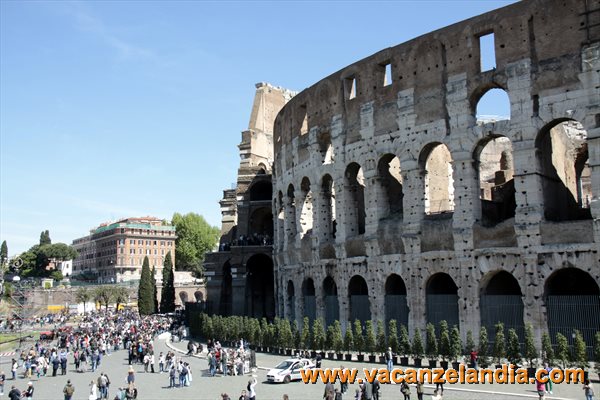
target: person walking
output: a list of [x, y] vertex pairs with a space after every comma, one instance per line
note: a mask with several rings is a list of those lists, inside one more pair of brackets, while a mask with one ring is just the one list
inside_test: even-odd
[[11, 366], [12, 380], [16, 380], [16, 373], [18, 369], [18, 362], [13, 358], [11, 361]]
[[403, 381], [401, 385], [401, 393], [403, 394], [404, 398], [404, 400], [410, 400], [410, 395], [411, 393], [410, 388], [407, 383], [406, 381]]
[[176, 370], [174, 365], [172, 365], [170, 370], [169, 373], [169, 388], [177, 387], [176, 386]]
[[[545, 392], [549, 394], [552, 394], [553, 386], [552, 382], [549, 378], [545, 384]], [[544, 367], [547, 372], [547, 376], [549, 377], [551, 372], [553, 369], [554, 368], [551, 368], [547, 362], [544, 365]]]
[[67, 382], [64, 388], [63, 387], [64, 400], [72, 400], [73, 395], [75, 391], [75, 389], [70, 380], [67, 380]]
[[28, 386], [22, 394], [22, 397], [28, 400], [32, 400], [33, 398], [34, 391], [33, 382], [29, 381], [28, 384]]
[[128, 385], [133, 385], [135, 382], [135, 372], [133, 368], [134, 367], [129, 367], [128, 374], [126, 380]]
[[417, 398], [419, 400], [423, 400], [424, 390], [423, 383], [420, 381], [419, 380], [416, 384]]
[[164, 352], [160, 352], [159, 357], [159, 372], [161, 373], [165, 372], [165, 357], [163, 353]]
[[393, 367], [393, 355], [392, 348], [390, 347], [388, 347], [388, 349], [385, 354], [385, 358], [388, 370], [390, 373]]
[[589, 380], [590, 379], [586, 379], [584, 382], [583, 390], [586, 397], [586, 400], [595, 400], [594, 397], [594, 390], [592, 384]]
[[15, 385], [12, 385], [11, 390], [8, 394], [8, 396], [9, 400], [20, 400], [21, 398], [21, 391], [18, 389], [17, 389]]
[[0, 374], [0, 396], [3, 396], [4, 394], [4, 386], [6, 378], [5, 372], [3, 371], [1, 371]]
[[256, 378], [254, 376], [253, 379], [248, 381], [247, 389], [248, 391], [248, 396], [249, 400], [256, 400], [256, 393], [255, 389], [257, 382]]
[[89, 400], [91, 400], [98, 399], [97, 390], [97, 384], [92, 380], [89, 385], [89, 397], [88, 395]]

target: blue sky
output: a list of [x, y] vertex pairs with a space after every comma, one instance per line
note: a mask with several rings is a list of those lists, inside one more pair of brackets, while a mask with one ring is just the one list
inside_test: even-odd
[[151, 215], [169, 219], [174, 212], [200, 212], [211, 224], [220, 226], [219, 198], [236, 179], [240, 134], [247, 126], [256, 83], [263, 81], [299, 91], [343, 67], [380, 50], [450, 24], [511, 3], [507, 1], [406, 1], [300, 2], [104, 1], [88, 2], [0, 0], [0, 240], [7, 240], [10, 254], [16, 254], [36, 243], [42, 230], [48, 229], [54, 242], [71, 242], [102, 222], [128, 216]]

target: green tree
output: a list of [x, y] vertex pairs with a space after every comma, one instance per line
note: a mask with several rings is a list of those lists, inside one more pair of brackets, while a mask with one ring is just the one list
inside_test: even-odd
[[419, 358], [419, 359], [423, 357], [424, 351], [423, 344], [420, 331], [419, 329], [415, 329], [413, 333], [412, 352], [414, 358]]
[[100, 309], [101, 308], [103, 304], [107, 310], [109, 305], [112, 299], [112, 292], [110, 287], [106, 286], [100, 286], [95, 288], [92, 294], [95, 301], [96, 302], [100, 305]]
[[49, 277], [52, 271], [47, 268], [51, 261], [55, 261], [58, 262], [73, 259], [78, 255], [77, 251], [72, 247], [63, 243], [58, 243], [54, 244], [34, 245], [27, 251], [22, 253], [19, 257], [22, 262], [22, 265], [18, 273], [25, 277]]
[[529, 367], [533, 368], [536, 365], [535, 361], [537, 358], [537, 351], [535, 345], [533, 326], [530, 324], [526, 324], [525, 331], [524, 344], [525, 348], [524, 351], [524, 356], [528, 363]]
[[59, 270], [55, 270], [50, 273], [50, 277], [54, 280], [56, 281], [60, 281], [64, 279], [63, 273]]
[[459, 329], [455, 324], [450, 333], [450, 356], [452, 360], [457, 361], [462, 352], [463, 347]]
[[83, 303], [84, 309], [84, 315], [86, 312], [86, 305], [92, 298], [92, 293], [85, 287], [80, 287], [76, 292], [75, 297], [77, 302], [79, 303]]
[[163, 263], [161, 296], [160, 311], [162, 313], [167, 313], [174, 312], [175, 308], [175, 297], [174, 276], [172, 260], [170, 251], [168, 251], [166, 255]]
[[436, 334], [434, 325], [431, 323], [426, 324], [426, 350], [427, 356], [431, 359], [438, 357], [438, 348]]
[[487, 330], [485, 326], [481, 326], [479, 338], [478, 355], [479, 361], [482, 367], [487, 367], [488, 363], [489, 351], [489, 343]]
[[378, 320], [377, 323], [377, 332], [376, 349], [379, 353], [384, 354], [387, 349], [385, 331], [384, 327], [383, 322], [382, 320]]
[[219, 238], [220, 230], [216, 227], [210, 226], [202, 216], [194, 213], [190, 213], [183, 215], [175, 212], [172, 219], [172, 223], [175, 227], [177, 236], [176, 243], [176, 252], [175, 257], [177, 261], [177, 270], [192, 271], [196, 277], [202, 277], [203, 273], [203, 269], [202, 265], [205, 254], [214, 248]]
[[352, 325], [350, 321], [348, 321], [346, 326], [346, 330], [344, 338], [344, 349], [348, 355], [353, 350], [354, 346], [354, 339], [352, 329]]
[[122, 286], [113, 286], [112, 289], [112, 298], [116, 304], [116, 309], [118, 312], [120, 305], [125, 304], [128, 302], [129, 298], [129, 293], [128, 289]]
[[157, 288], [156, 281], [156, 269], [155, 265], [152, 266], [151, 275], [152, 294], [153, 312], [154, 313], [155, 313], [159, 311], [158, 304]]
[[571, 359], [573, 365], [577, 368], [585, 369], [589, 367], [587, 355], [586, 350], [586, 344], [580, 331], [578, 330], [574, 330], [574, 338]]
[[41, 246], [45, 245], [49, 245], [51, 244], [51, 240], [48, 229], [47, 231], [42, 231], [40, 235], [39, 245]]
[[568, 363], [569, 355], [569, 348], [568, 341], [566, 337], [560, 333], [556, 333], [556, 358], [561, 364], [561, 368], [566, 368]]
[[555, 359], [553, 346], [551, 340], [550, 335], [546, 332], [545, 331], [542, 335], [542, 349], [544, 356], [545, 360], [550, 364], [554, 364], [554, 359]]
[[300, 349], [301, 337], [297, 320], [294, 320], [292, 327], [293, 345], [295, 349]]
[[333, 334], [332, 347], [335, 352], [339, 354], [341, 353], [344, 346], [344, 341], [342, 335], [342, 331], [340, 322], [336, 319], [333, 324]]
[[496, 361], [496, 363], [500, 363], [502, 359], [506, 357], [506, 347], [504, 331], [504, 324], [500, 322], [495, 325], [495, 334], [494, 351], [493, 355]]
[[300, 348], [304, 349], [308, 349], [308, 346], [309, 348], [311, 343], [310, 326], [310, 321], [309, 319], [306, 315], [303, 319], [303, 325], [301, 335], [301, 341]]
[[410, 353], [411, 349], [410, 341], [407, 328], [404, 324], [401, 324], [399, 330], [399, 351], [402, 356], [406, 357]]
[[518, 335], [515, 329], [511, 328], [508, 332], [507, 347], [507, 351], [506, 351], [508, 362], [514, 365], [518, 365], [521, 363], [522, 359], [519, 340]]
[[375, 335], [372, 321], [369, 318], [366, 322], [365, 327], [365, 351], [373, 355], [375, 351], [376, 347], [375, 339]]
[[331, 324], [327, 327], [326, 332], [325, 349], [329, 350], [329, 351], [333, 350], [334, 334], [335, 336], [334, 328], [333, 324]]
[[293, 347], [293, 335], [292, 328], [288, 319], [282, 319], [280, 322], [281, 326], [280, 327], [281, 347], [285, 348], [289, 348], [288, 349]]
[[318, 318], [313, 321], [312, 342], [312, 346], [313, 350], [319, 351], [324, 349], [325, 345], [325, 335], [322, 318]]
[[450, 338], [447, 321], [443, 320], [439, 323], [440, 327], [440, 332], [439, 351], [443, 359], [443, 360], [447, 360], [451, 356]]
[[4, 268], [8, 260], [8, 249], [6, 240], [4, 240], [1, 245], [0, 248], [0, 267]]
[[398, 352], [399, 344], [398, 335], [397, 324], [397, 320], [393, 319], [389, 321], [388, 326], [388, 346], [391, 347], [393, 353], [395, 354]]
[[138, 308], [140, 315], [150, 315], [154, 313], [154, 307], [153, 290], [151, 274], [150, 270], [148, 257], [146, 256], [143, 261], [141, 275], [139, 284], [138, 289]]
[[595, 368], [596, 372], [600, 375], [600, 331], [597, 331], [595, 335], [594, 354], [594, 358]]
[[354, 322], [354, 332], [353, 336], [354, 340], [354, 346], [355, 350], [359, 353], [359, 356], [364, 351], [364, 347], [365, 341], [363, 334], [362, 325], [360, 320], [356, 319]]
[[470, 330], [467, 331], [465, 346], [466, 351], [467, 355], [469, 353], [476, 348], [473, 337], [472, 331]]

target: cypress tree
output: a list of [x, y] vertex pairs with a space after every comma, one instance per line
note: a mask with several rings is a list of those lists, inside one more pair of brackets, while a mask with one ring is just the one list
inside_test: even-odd
[[0, 250], [0, 267], [3, 267], [4, 265], [8, 260], [8, 249], [6, 240], [4, 240], [1, 245]]
[[365, 326], [365, 351], [372, 355], [374, 355], [375, 349], [376, 351], [375, 335], [372, 322], [370, 319], [366, 321]]
[[167, 313], [175, 311], [175, 299], [174, 276], [172, 260], [171, 256], [171, 252], [167, 252], [167, 254], [164, 260], [163, 269], [160, 310], [161, 313]]
[[574, 330], [575, 337], [573, 343], [572, 353], [571, 360], [575, 367], [585, 369], [589, 367], [587, 355], [586, 350], [586, 344], [580, 331], [578, 330]]
[[517, 365], [521, 363], [522, 359], [520, 348], [520, 344], [518, 336], [515, 329], [511, 328], [508, 332], [507, 349], [507, 353], [506, 351], [508, 361], [512, 364]]
[[561, 368], [566, 368], [569, 357], [569, 346], [568, 341], [566, 337], [560, 333], [556, 333], [556, 350], [555, 355], [557, 360], [560, 361]]
[[497, 364], [501, 363], [502, 359], [506, 357], [506, 345], [504, 333], [504, 323], [498, 322], [495, 326], [496, 331], [495, 335], [495, 339], [493, 351], [493, 355], [495, 359]]
[[537, 358], [537, 351], [535, 345], [533, 327], [531, 324], [527, 324], [525, 330], [525, 339], [524, 347], [525, 345], [524, 355], [528, 362], [529, 367], [535, 367], [535, 361]]
[[388, 346], [392, 348], [392, 351], [395, 355], [398, 351], [399, 343], [398, 339], [397, 320], [393, 319], [389, 321], [388, 326]]
[[147, 255], [143, 261], [141, 276], [138, 289], [138, 308], [140, 315], [148, 315], [152, 314], [152, 309], [154, 305], [153, 301], [153, 291], [150, 273], [149, 262]]
[[385, 331], [384, 326], [382, 320], [378, 320], [377, 323], [377, 332], [376, 347], [378, 352], [382, 354], [386, 352], [387, 349]]
[[349, 354], [350, 354], [354, 347], [354, 340], [353, 336], [352, 325], [350, 321], [348, 321], [346, 326], [346, 330], [344, 338], [344, 349], [348, 355]]
[[480, 333], [478, 353], [479, 360], [482, 367], [487, 367], [488, 363], [489, 347], [489, 343], [487, 330], [485, 326], [481, 326]]
[[550, 336], [547, 332], [544, 332], [542, 336], [542, 348], [544, 355], [545, 359], [549, 364], [553, 364], [554, 362], [554, 351]]
[[426, 350], [427, 356], [431, 359], [436, 359], [438, 356], [438, 347], [436, 334], [434, 325], [432, 323], [428, 323], [426, 327]]
[[158, 312], [158, 299], [157, 295], [156, 276], [156, 270], [155, 266], [153, 266], [151, 272], [152, 295], [152, 312], [153, 314]]

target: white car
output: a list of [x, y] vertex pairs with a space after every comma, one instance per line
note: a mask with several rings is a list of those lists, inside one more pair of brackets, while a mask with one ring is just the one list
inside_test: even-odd
[[311, 360], [304, 358], [291, 358], [282, 362], [274, 368], [268, 371], [267, 375], [267, 379], [269, 382], [288, 383], [293, 380], [301, 380], [301, 370], [314, 369], [315, 365]]

